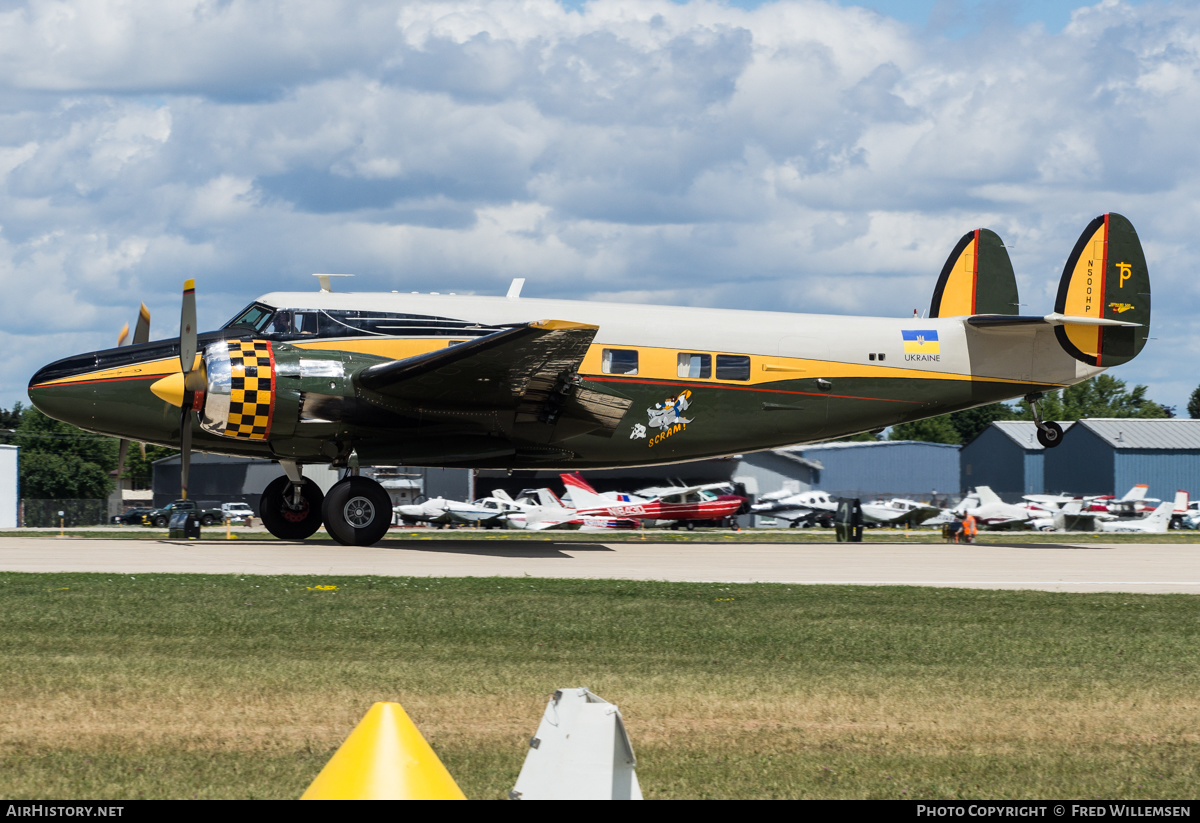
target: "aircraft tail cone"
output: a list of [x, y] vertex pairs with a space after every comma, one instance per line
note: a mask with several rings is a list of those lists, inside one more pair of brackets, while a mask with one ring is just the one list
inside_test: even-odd
[[302, 800], [334, 799], [467, 799], [459, 787], [399, 703], [377, 702], [371, 708], [301, 797]]

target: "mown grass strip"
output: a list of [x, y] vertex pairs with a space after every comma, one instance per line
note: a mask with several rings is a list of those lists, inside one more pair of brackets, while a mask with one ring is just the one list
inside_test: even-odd
[[1200, 610], [1195, 596], [553, 580], [2, 573], [0, 582], [0, 795], [8, 798], [297, 797], [374, 700], [403, 703], [470, 798], [500, 798], [512, 787], [550, 691], [581, 684], [621, 706], [639, 759], [639, 779], [648, 798], [757, 797], [1188, 798], [1200, 794]]

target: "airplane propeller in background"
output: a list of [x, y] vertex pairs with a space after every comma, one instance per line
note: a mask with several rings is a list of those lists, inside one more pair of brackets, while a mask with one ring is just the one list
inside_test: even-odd
[[196, 306], [194, 280], [185, 280], [182, 300], [180, 330], [180, 359], [184, 391], [180, 422], [181, 476], [181, 499], [187, 499], [192, 431], [190, 412], [202, 408], [204, 392], [207, 386], [207, 378], [202, 359], [197, 356]]
[[[149, 342], [150, 312], [145, 304], [141, 303], [137, 322], [131, 344], [137, 345]], [[120, 439], [119, 448], [117, 474], [118, 480], [123, 476], [130, 443], [128, 439]], [[126, 345], [129, 337], [129, 324], [125, 323], [118, 337], [117, 347]], [[142, 458], [146, 459], [146, 450], [145, 443], [139, 443]]]

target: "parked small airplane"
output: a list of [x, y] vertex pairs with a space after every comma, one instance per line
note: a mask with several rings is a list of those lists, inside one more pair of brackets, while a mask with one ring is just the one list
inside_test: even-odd
[[[825, 491], [813, 490], [799, 493], [775, 492], [762, 495], [759, 502], [750, 507], [755, 514], [787, 521], [792, 528], [820, 526], [830, 528], [834, 526], [834, 516], [837, 510], [837, 499]], [[943, 509], [902, 498], [861, 503], [861, 509], [865, 522], [872, 525], [899, 526], [918, 526], [942, 513]]]
[[580, 517], [574, 508], [566, 505], [550, 488], [524, 489], [515, 499], [502, 489], [495, 490], [491, 499], [504, 503], [508, 510], [504, 517], [505, 521], [510, 528], [529, 530], [576, 530], [586, 525], [584, 518]]
[[393, 507], [393, 512], [404, 523], [428, 522], [439, 526], [452, 525], [482, 525], [503, 524], [506, 511], [504, 507], [486, 499], [473, 502], [459, 501], [441, 497], [437, 497], [414, 504], [404, 504]]
[[1123, 533], [1164, 534], [1169, 530], [1174, 512], [1178, 509], [1186, 510], [1188, 503], [1188, 493], [1182, 490], [1178, 490], [1174, 500], [1162, 502], [1151, 513], [1140, 519], [1119, 518], [1114, 520], [1102, 521], [1098, 523], [1098, 530], [1102, 532]]
[[1086, 499], [1066, 504], [1047, 521], [1038, 521], [1038, 527], [1046, 530], [1121, 533], [1166, 533], [1171, 526], [1171, 522], [1177, 513], [1187, 512], [1189, 492], [1178, 490], [1173, 501], [1159, 503], [1154, 510], [1140, 517], [1119, 516], [1110, 512], [1085, 510]]
[[603, 516], [645, 521], [650, 520], [676, 521], [691, 530], [696, 523], [716, 522], [729, 523], [748, 500], [740, 495], [720, 494], [706, 487], [670, 487], [670, 493], [648, 498], [631, 495], [621, 495], [629, 499], [615, 499], [601, 495], [576, 473], [560, 475], [579, 514], [587, 516]]
[[[927, 318], [864, 318], [520, 298], [520, 280], [503, 296], [332, 293], [332, 275], [319, 275], [320, 292], [265, 294], [216, 331], [197, 335], [194, 281], [184, 283], [179, 339], [149, 342], [149, 323], [140, 323], [133, 344], [62, 359], [39, 370], [29, 381], [29, 398], [43, 413], [92, 432], [181, 448], [181, 487], [186, 497], [191, 450], [277, 459], [285, 473], [264, 490], [259, 513], [272, 535], [303, 540], [322, 526], [341, 544], [371, 544], [384, 537], [391, 521], [391, 500], [378, 482], [358, 475], [358, 467], [391, 465], [560, 470], [663, 464], [819, 441], [1024, 396], [1034, 404], [1042, 444], [1058, 445], [1062, 428], [1040, 417], [1042, 393], [1075, 384], [1134, 358], [1144, 346], [1150, 323], [1150, 280], [1140, 242], [1130, 221], [1112, 212], [1090, 222], [1067, 259], [1051, 314], [1019, 315], [1016, 281], [1007, 252], [997, 234], [981, 228], [963, 235], [940, 272]], [[326, 495], [302, 473], [305, 464], [331, 464], [347, 473]]]
[[970, 514], [975, 517], [979, 527], [993, 530], [1031, 528], [1033, 520], [1051, 516], [1051, 511], [1030, 503], [1022, 504], [1007, 504], [988, 486], [982, 485], [976, 487], [973, 493], [964, 498], [953, 510], [953, 514], [960, 517]]
[[1113, 495], [1106, 495], [1086, 497], [1084, 511], [1107, 513], [1115, 517], [1128, 518], [1142, 517], [1156, 509], [1162, 501], [1148, 497], [1148, 484], [1136, 484], [1121, 499], [1115, 499]]
[[866, 519], [883, 525], [895, 527], [903, 526], [916, 527], [940, 515], [945, 510], [940, 507], [934, 506], [903, 498], [893, 498], [889, 500], [862, 504], [862, 512]]
[[753, 513], [762, 517], [770, 517], [787, 522], [790, 528], [811, 528], [817, 526], [832, 528], [837, 507], [836, 499], [823, 490], [812, 490], [801, 492], [790, 492], [782, 490], [761, 495], [751, 507]]

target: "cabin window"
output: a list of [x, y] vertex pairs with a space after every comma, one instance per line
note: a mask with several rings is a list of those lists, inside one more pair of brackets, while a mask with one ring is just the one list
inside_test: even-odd
[[750, 357], [741, 355], [716, 355], [716, 379], [721, 380], [750, 380]]
[[677, 375], [682, 378], [696, 378], [707, 379], [711, 377], [711, 355], [694, 353], [679, 353]]
[[638, 374], [638, 352], [634, 350], [607, 349], [603, 349], [602, 370], [604, 374], [634, 375]]

